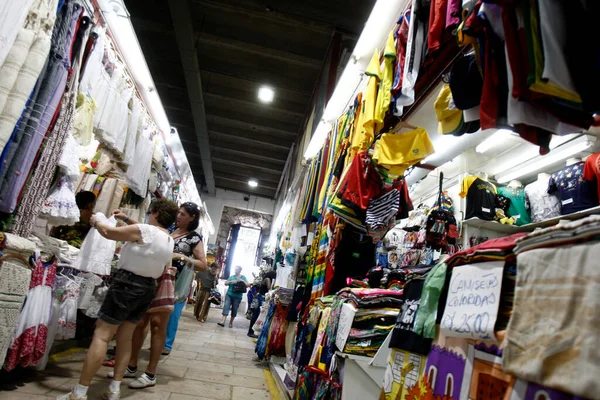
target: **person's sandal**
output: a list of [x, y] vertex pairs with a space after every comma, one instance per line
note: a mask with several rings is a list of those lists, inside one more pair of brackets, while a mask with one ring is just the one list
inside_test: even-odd
[[230, 322], [229, 327], [229, 328], [233, 328], [233, 326]]
[[170, 355], [170, 351], [165, 349], [161, 352], [161, 355], [166, 356]]
[[223, 323], [219, 323], [221, 322], [218, 323], [216, 324], [222, 327], [225, 327], [225, 324]]

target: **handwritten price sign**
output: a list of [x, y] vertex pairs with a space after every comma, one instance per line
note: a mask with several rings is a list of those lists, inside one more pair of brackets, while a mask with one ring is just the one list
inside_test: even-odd
[[441, 324], [442, 333], [448, 337], [459, 337], [475, 339], [490, 339], [494, 338], [493, 332], [498, 313], [504, 262], [485, 262], [471, 265], [457, 267], [453, 269], [449, 289], [447, 301]]

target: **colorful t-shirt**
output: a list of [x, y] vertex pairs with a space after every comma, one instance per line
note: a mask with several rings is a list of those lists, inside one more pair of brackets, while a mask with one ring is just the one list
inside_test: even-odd
[[467, 199], [467, 208], [465, 216], [465, 219], [478, 218], [485, 220], [494, 220], [495, 216], [495, 205], [497, 190], [493, 184], [476, 176], [468, 176], [463, 180], [459, 196]]
[[[233, 298], [242, 298], [244, 294], [242, 293], [235, 293], [233, 292], [233, 288], [234, 284], [233, 283], [228, 286], [228, 290], [227, 295], [228, 295]], [[239, 278], [235, 275], [231, 275], [227, 280], [227, 282], [233, 282], [239, 279], [240, 279], [245, 282], [248, 283], [247, 279], [244, 275], [240, 275], [240, 277]]]
[[595, 185], [583, 177], [584, 166], [585, 162], [580, 162], [566, 167], [552, 175], [549, 184], [548, 193], [552, 194], [556, 193], [561, 203], [561, 214], [564, 215], [588, 209], [593, 207], [598, 206], [598, 194]]
[[525, 195], [525, 191], [523, 187], [508, 187], [502, 187], [498, 189], [498, 194], [510, 199], [510, 204], [508, 210], [508, 216], [515, 218], [515, 225], [520, 226], [531, 223], [531, 219], [529, 213], [529, 205]]

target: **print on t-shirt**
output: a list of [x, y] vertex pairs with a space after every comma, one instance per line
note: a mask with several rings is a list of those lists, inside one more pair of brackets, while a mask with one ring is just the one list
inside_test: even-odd
[[566, 167], [552, 175], [549, 184], [548, 193], [553, 194], [557, 194], [561, 204], [561, 214], [564, 215], [588, 209], [598, 205], [598, 194], [592, 183], [583, 177], [584, 163], [580, 162]]
[[465, 219], [478, 218], [485, 220], [493, 220], [496, 214], [495, 207], [495, 203], [497, 191], [495, 186], [491, 183], [476, 176], [468, 176], [463, 180], [461, 188], [460, 197], [466, 197], [467, 201], [467, 207]]

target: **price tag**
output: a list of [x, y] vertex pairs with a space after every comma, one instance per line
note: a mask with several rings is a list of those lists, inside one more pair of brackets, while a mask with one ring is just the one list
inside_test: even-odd
[[457, 337], [486, 340], [494, 337], [494, 328], [498, 312], [504, 263], [495, 261], [474, 264], [453, 268], [446, 305], [441, 324], [442, 333], [448, 337]]
[[563, 207], [565, 205], [572, 204], [573, 202], [573, 198], [568, 199], [563, 201], [562, 202]]

